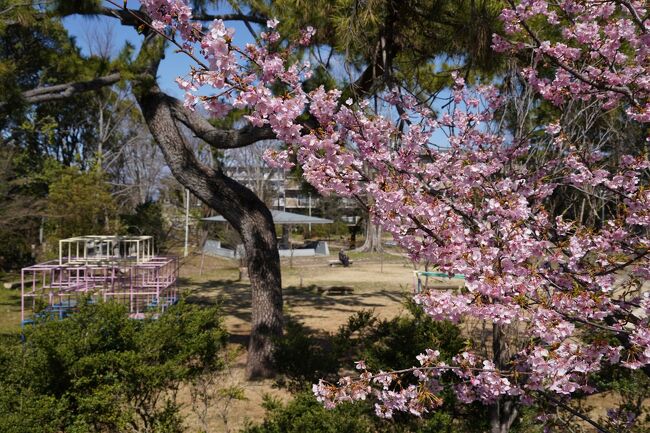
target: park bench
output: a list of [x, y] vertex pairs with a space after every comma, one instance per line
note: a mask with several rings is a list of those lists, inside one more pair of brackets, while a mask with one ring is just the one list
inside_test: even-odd
[[320, 287], [317, 289], [320, 294], [329, 295], [349, 295], [353, 293], [354, 289], [350, 287], [346, 286], [333, 286], [329, 287]]

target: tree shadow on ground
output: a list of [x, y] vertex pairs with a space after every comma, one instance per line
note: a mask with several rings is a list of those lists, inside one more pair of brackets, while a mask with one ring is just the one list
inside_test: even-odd
[[[404, 289], [385, 289], [374, 291], [360, 291], [350, 286], [338, 285], [311, 285], [307, 286], [289, 286], [284, 288], [283, 292], [286, 314], [290, 314], [293, 318], [303, 322], [307, 319], [327, 320], [330, 313], [335, 311], [350, 314], [363, 309], [373, 309], [385, 307], [387, 302], [399, 303], [405, 299]], [[187, 302], [206, 304], [220, 304], [225, 316], [232, 316], [246, 323], [250, 323], [251, 317], [251, 303], [250, 284], [246, 282], [223, 279], [216, 279], [198, 283], [189, 281], [185, 290]], [[232, 343], [246, 344], [248, 337], [248, 329], [247, 325], [236, 323], [229, 328]], [[316, 333], [323, 330], [313, 329]], [[383, 297], [386, 302], [382, 302]]]

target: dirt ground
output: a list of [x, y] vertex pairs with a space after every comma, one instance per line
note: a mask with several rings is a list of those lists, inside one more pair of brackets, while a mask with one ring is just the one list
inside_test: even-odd
[[[355, 255], [353, 265], [348, 268], [329, 266], [329, 261], [336, 257], [319, 257], [282, 259], [282, 273], [285, 313], [317, 332], [335, 332], [355, 312], [366, 309], [374, 310], [380, 317], [391, 318], [404, 311], [403, 301], [413, 290], [413, 264], [402, 256], [386, 254], [381, 257], [377, 255]], [[236, 262], [221, 258], [194, 256], [184, 261], [180, 275], [180, 287], [187, 293], [189, 300], [209, 303], [220, 302], [224, 311], [226, 326], [231, 335], [231, 343], [245, 347], [250, 329], [250, 291], [248, 283], [238, 281], [239, 274]], [[225, 426], [222, 417], [225, 402], [218, 403], [208, 418], [214, 432], [237, 431], [248, 422], [261, 422], [265, 412], [261, 404], [266, 393], [285, 401], [290, 398], [287, 392], [273, 387], [273, 381], [249, 382], [244, 381], [245, 353], [241, 352], [232, 368], [220, 380], [243, 387], [246, 400], [232, 401], [226, 417], [229, 425]], [[179, 394], [180, 401], [184, 403], [188, 419], [189, 432], [198, 430], [201, 424], [191, 409], [190, 389], [182, 389]]]
[[[413, 266], [398, 256], [384, 261], [382, 273], [380, 264], [374, 258], [356, 260], [351, 268], [329, 267], [327, 257], [293, 259], [293, 267], [289, 267], [288, 261], [283, 260], [282, 267], [283, 293], [286, 313], [299, 320], [309, 327], [327, 332], [336, 331], [353, 312], [363, 309], [377, 309], [377, 313], [385, 317], [391, 317], [399, 313], [404, 296], [413, 290]], [[227, 317], [226, 323], [230, 332], [235, 335], [248, 335], [250, 319], [250, 292], [248, 282], [238, 282], [238, 269], [224, 259], [205, 257], [203, 276], [199, 276], [200, 258], [189, 260], [181, 269], [181, 287], [185, 288], [191, 299], [212, 302], [221, 302]]]

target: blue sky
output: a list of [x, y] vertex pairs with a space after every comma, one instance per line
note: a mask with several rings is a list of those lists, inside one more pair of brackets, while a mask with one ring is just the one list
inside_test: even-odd
[[[113, 53], [116, 54], [124, 45], [127, 41], [131, 43], [138, 49], [143, 39], [132, 27], [122, 26], [117, 19], [102, 16], [96, 17], [71, 16], [64, 19], [63, 23], [71, 36], [75, 37], [78, 45], [87, 56], [91, 51], [95, 35], [108, 32], [111, 36]], [[183, 54], [174, 52], [173, 48], [169, 47], [159, 70], [159, 84], [164, 91], [177, 97], [181, 97], [182, 93], [173, 80], [177, 77], [187, 74], [193, 62], [190, 58]], [[253, 42], [253, 38], [242, 22], [236, 21], [230, 21], [225, 25], [235, 28], [234, 42], [239, 45]], [[136, 9], [140, 6], [138, 1], [128, 0], [128, 7]], [[229, 13], [233, 11], [228, 8], [223, 7], [213, 13]], [[105, 3], [107, 7], [115, 8], [110, 3]]]

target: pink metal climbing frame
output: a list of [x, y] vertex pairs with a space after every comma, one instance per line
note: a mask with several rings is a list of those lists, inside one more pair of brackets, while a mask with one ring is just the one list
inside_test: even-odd
[[[153, 255], [153, 241], [148, 237], [139, 237], [136, 243], [133, 238], [111, 237], [88, 237], [74, 238], [73, 242], [62, 242], [61, 246], [75, 245], [73, 259], [61, 253], [58, 259], [23, 268], [21, 272], [21, 324], [27, 324], [39, 317], [62, 318], [74, 311], [78, 302], [83, 299], [87, 302], [107, 301], [112, 300], [128, 305], [131, 317], [142, 318], [162, 312], [178, 300], [177, 281], [179, 266], [178, 257]], [[99, 238], [101, 242], [84, 242], [88, 239], [95, 240]], [[83, 244], [81, 252], [76, 247]], [[135, 257], [131, 252], [137, 250]], [[148, 240], [140, 243], [143, 238]], [[145, 245], [142, 251], [140, 245]], [[97, 255], [103, 256], [98, 260]]]

